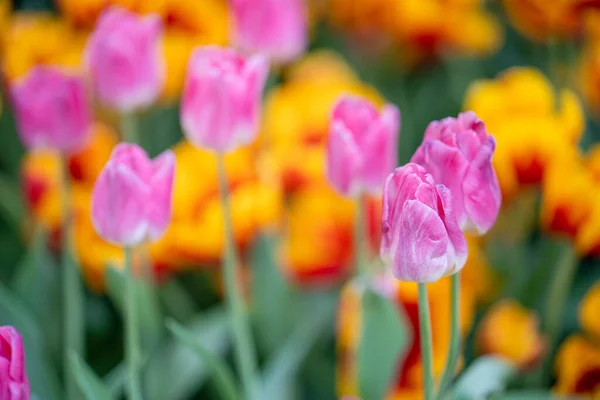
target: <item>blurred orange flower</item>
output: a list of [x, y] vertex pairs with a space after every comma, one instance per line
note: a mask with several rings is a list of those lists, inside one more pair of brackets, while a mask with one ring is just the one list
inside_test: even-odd
[[14, 13], [10, 20], [6, 34], [0, 37], [4, 50], [4, 56], [2, 60], [2, 69], [6, 77], [10, 80], [16, 79], [26, 74], [31, 67], [38, 64], [55, 65], [78, 69], [81, 65], [81, 57], [85, 44], [85, 34], [73, 30], [64, 20], [47, 13], [23, 13]]
[[579, 314], [578, 314], [581, 327], [587, 333], [594, 336], [598, 340], [600, 340], [600, 319], [599, 315], [600, 305], [600, 281], [591, 287], [581, 302], [579, 308]]
[[474, 111], [486, 124], [490, 133], [496, 137], [497, 146], [493, 161], [499, 180], [505, 202], [513, 197], [522, 185], [540, 184], [549, 165], [572, 160], [577, 156], [577, 144], [584, 130], [584, 115], [576, 95], [570, 90], [563, 89], [558, 100], [559, 112], [555, 108], [555, 96], [551, 85], [541, 72], [536, 69], [527, 67], [515, 67], [504, 72], [493, 80], [482, 80], [474, 82], [468, 89], [464, 104], [464, 109]]
[[[578, 70], [578, 83], [579, 89], [592, 112], [597, 115], [600, 114], [600, 28], [596, 39], [588, 41], [588, 42], [581, 53]], [[600, 26], [600, 13], [596, 21], [596, 27]]]
[[600, 345], [596, 342], [591, 340], [580, 334], [573, 334], [564, 341], [559, 348], [555, 361], [555, 367], [557, 378], [556, 384], [553, 390], [562, 395], [572, 395], [577, 394], [589, 396], [594, 399], [600, 397]]
[[532, 40], [543, 42], [551, 40], [573, 38], [589, 32], [593, 33], [598, 28], [593, 26], [593, 21], [589, 19], [590, 15], [597, 16], [597, 10], [600, 6], [600, 2], [596, 0], [555, 0], [551, 1], [539, 0], [503, 0], [504, 8], [513, 26], [522, 34]]
[[313, 53], [289, 72], [289, 80], [269, 93], [265, 104], [263, 130], [260, 142], [263, 151], [262, 162], [266, 171], [281, 181], [287, 191], [292, 191], [310, 183], [324, 183], [325, 147], [328, 134], [330, 113], [333, 106], [342, 93], [351, 93], [364, 96], [378, 104], [382, 104], [382, 99], [374, 89], [360, 82], [345, 63], [338, 58], [320, 53]]
[[477, 343], [478, 351], [482, 354], [493, 354], [502, 356], [513, 362], [520, 368], [526, 368], [537, 362], [543, 354], [546, 345], [545, 340], [539, 331], [539, 321], [536, 315], [523, 307], [514, 300], [508, 299], [495, 304], [486, 314], [477, 333]]

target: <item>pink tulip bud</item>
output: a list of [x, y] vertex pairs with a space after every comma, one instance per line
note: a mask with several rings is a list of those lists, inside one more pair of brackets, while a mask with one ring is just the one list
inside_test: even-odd
[[165, 79], [165, 69], [161, 53], [160, 41], [162, 34], [162, 24], [159, 16], [151, 15], [142, 17], [118, 7], [111, 7], [99, 19], [95, 29], [88, 42], [86, 52], [86, 62], [92, 81], [95, 93], [100, 101], [122, 112], [127, 112], [140, 108], [146, 107], [153, 103], [159, 96]]
[[343, 96], [334, 107], [327, 148], [327, 177], [332, 186], [341, 193], [348, 196], [352, 196], [364, 191], [375, 194], [380, 192], [386, 177], [396, 165], [398, 134], [400, 122], [400, 112], [394, 105], [389, 104], [384, 106], [379, 113], [373, 104], [362, 98], [353, 96]]
[[246, 59], [231, 49], [210, 46], [199, 48], [194, 51], [189, 61], [181, 108], [181, 123], [188, 140], [196, 146], [210, 149], [220, 152], [230, 151], [241, 145], [249, 144], [254, 140], [258, 132], [261, 107], [261, 96], [268, 74], [268, 64], [263, 56], [256, 56]]
[[169, 149], [151, 161], [143, 150], [135, 144], [121, 143], [113, 151], [111, 157], [97, 179], [92, 194], [92, 219], [95, 229], [102, 238], [109, 242], [123, 246], [134, 246], [148, 239], [154, 242], [161, 237], [169, 224], [171, 217], [175, 162], [174, 155]]
[[30, 387], [25, 364], [25, 355], [21, 336], [15, 328], [11, 326], [2, 326], [0, 329], [0, 399], [5, 400], [30, 400]]
[[306, 11], [302, 0], [232, 0], [233, 22], [233, 40], [240, 49], [251, 54], [262, 53], [274, 61], [283, 63], [291, 61], [301, 55], [307, 46], [308, 31]]
[[426, 130], [424, 140], [410, 161], [422, 165], [434, 178], [436, 182], [444, 185], [450, 189], [453, 199], [453, 209], [463, 230], [479, 234], [484, 234], [492, 227], [497, 217], [501, 203], [501, 194], [497, 177], [492, 164], [492, 158], [496, 145], [494, 137], [489, 135], [483, 122], [472, 111], [459, 114], [458, 118], [448, 118], [430, 123]]
[[422, 167], [413, 163], [409, 163], [390, 174], [385, 183], [383, 196], [381, 258], [390, 266], [395, 277], [400, 280], [418, 282], [431, 282], [456, 272], [464, 266], [467, 256], [467, 245], [465, 237], [461, 231], [451, 209], [452, 198], [449, 190], [444, 185], [436, 185], [431, 175]]
[[12, 98], [17, 126], [22, 142], [28, 149], [49, 148], [55, 149], [65, 153], [73, 153], [83, 148], [89, 137], [91, 122], [91, 115], [82, 79], [48, 67], [35, 67], [21, 80], [12, 87]]

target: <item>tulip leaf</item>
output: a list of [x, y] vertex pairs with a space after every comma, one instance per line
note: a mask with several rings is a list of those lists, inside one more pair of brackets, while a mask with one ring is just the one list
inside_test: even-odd
[[257, 333], [257, 341], [261, 348], [268, 353], [272, 353], [282, 346], [291, 332], [298, 317], [299, 307], [299, 298], [298, 294], [285, 278], [278, 267], [275, 260], [276, 248], [276, 242], [273, 237], [261, 236], [257, 240], [252, 250], [251, 259], [253, 269], [252, 280], [252, 313], [253, 325]]
[[[149, 358], [144, 376], [144, 386], [147, 400], [182, 399], [189, 399], [204, 382], [209, 373], [209, 369], [205, 362], [197, 357], [194, 353], [190, 351], [188, 346], [176, 338], [166, 337], [159, 348]], [[218, 308], [198, 315], [184, 325], [186, 329], [214, 355], [223, 355], [230, 344], [230, 328], [228, 314], [224, 309]]]
[[174, 336], [196, 353], [199, 358], [204, 361], [206, 365], [211, 371], [221, 398], [225, 400], [239, 400], [240, 396], [238, 386], [235, 381], [234, 376], [228, 365], [206, 348], [202, 342], [198, 340], [196, 336], [178, 323], [173, 320], [168, 320], [166, 324], [168, 328]]
[[[163, 329], [162, 320], [162, 314], [156, 291], [154, 285], [146, 280], [136, 277], [136, 283], [135, 287], [139, 317], [140, 329], [143, 349], [152, 349], [161, 337]], [[126, 281], [124, 271], [111, 266], [108, 266], [106, 273], [106, 278], [108, 293], [123, 316], [124, 315], [125, 305], [125, 295]]]
[[582, 397], [568, 396], [561, 396], [551, 392], [538, 390], [529, 390], [527, 391], [514, 391], [503, 393], [497, 393], [489, 397], [489, 400], [578, 400], [576, 399], [582, 400]]
[[86, 362], [79, 357], [76, 353], [72, 352], [69, 356], [71, 370], [82, 393], [86, 396], [87, 400], [111, 400], [113, 397], [103, 382], [86, 363]]
[[0, 214], [9, 225], [11, 229], [15, 234], [19, 234], [22, 229], [23, 216], [25, 215], [25, 209], [18, 181], [11, 178], [4, 173], [0, 173]]
[[392, 379], [396, 374], [396, 370], [411, 341], [407, 323], [399, 307], [391, 300], [369, 289], [364, 289], [361, 304], [362, 320], [362, 328], [357, 356], [359, 392], [362, 400], [376, 400], [384, 398], [392, 383]]
[[57, 378], [55, 375], [55, 368], [51, 368], [50, 358], [47, 352], [46, 343], [43, 331], [26, 305], [5, 286], [0, 283], [0, 325], [10, 325], [15, 327], [19, 332], [22, 338], [25, 351], [27, 371], [32, 392], [38, 395], [42, 395], [44, 400], [56, 400], [60, 398], [58, 388]]
[[504, 390], [516, 372], [515, 367], [505, 359], [495, 356], [484, 356], [475, 360], [469, 367], [460, 377], [452, 389], [453, 399], [475, 400], [484, 399], [496, 392]]
[[335, 303], [329, 299], [322, 299], [318, 307], [307, 307], [302, 318], [298, 320], [295, 329], [284, 344], [275, 355], [267, 364], [264, 370], [263, 387], [263, 398], [272, 399], [280, 399], [285, 398], [285, 394], [291, 385], [302, 363], [316, 341], [323, 333], [328, 324], [332, 322], [335, 318]]

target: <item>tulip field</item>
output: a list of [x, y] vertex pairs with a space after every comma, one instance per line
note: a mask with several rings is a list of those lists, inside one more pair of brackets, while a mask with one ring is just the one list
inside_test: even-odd
[[600, 400], [600, 0], [0, 0], [0, 400]]

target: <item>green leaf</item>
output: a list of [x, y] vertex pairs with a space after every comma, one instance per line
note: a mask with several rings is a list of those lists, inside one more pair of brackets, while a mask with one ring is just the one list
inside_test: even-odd
[[25, 213], [24, 203], [21, 194], [21, 189], [19, 186], [19, 182], [15, 180], [3, 173], [0, 173], [0, 214], [9, 225], [12, 231], [16, 234], [20, 233], [22, 229], [22, 223]]
[[57, 323], [57, 318], [62, 312], [60, 301], [60, 271], [52, 255], [49, 250], [47, 242], [48, 238], [47, 232], [40, 227], [35, 233], [34, 238], [25, 256], [18, 266], [10, 286], [14, 292], [25, 304], [31, 311], [39, 323], [45, 335], [45, 342], [50, 344], [53, 350], [58, 353], [61, 340], [61, 325]]
[[239, 390], [229, 366], [205, 347], [203, 343], [197, 339], [195, 335], [190, 332], [178, 323], [173, 320], [169, 320], [166, 324], [168, 328], [173, 334], [178, 339], [196, 353], [199, 358], [204, 361], [214, 377], [221, 398], [228, 400], [236, 400], [240, 399]]
[[[144, 377], [144, 391], [147, 395], [147, 400], [162, 400], [167, 399], [171, 400], [188, 399], [201, 387], [208, 375], [209, 370], [205, 363], [189, 350], [188, 346], [172, 337], [165, 339], [157, 351], [153, 353], [148, 361]], [[191, 321], [185, 324], [186, 329], [192, 333], [204, 346], [216, 355], [224, 354], [230, 343], [230, 333], [229, 318], [227, 312], [220, 307], [197, 316]]]
[[504, 390], [516, 372], [515, 367], [507, 361], [499, 357], [493, 356], [484, 356], [475, 360], [461, 376], [456, 383], [452, 391], [454, 399], [477, 400], [484, 399], [491, 394], [495, 392]]
[[[158, 299], [156, 289], [153, 284], [143, 279], [136, 279], [136, 284], [135, 289], [138, 302], [139, 322], [141, 326], [140, 331], [142, 334], [142, 350], [152, 349], [162, 336], [163, 328], [162, 320], [163, 318]], [[118, 308], [122, 315], [124, 315], [125, 288], [126, 284], [124, 273], [125, 272], [112, 266], [108, 266], [106, 273], [106, 278], [108, 294]]]
[[304, 314], [303, 318], [299, 319], [295, 329], [286, 342], [273, 358], [266, 366], [263, 375], [263, 398], [270, 399], [281, 399], [285, 398], [287, 392], [304, 360], [316, 341], [322, 334], [326, 326], [335, 319], [335, 303], [331, 301], [319, 304], [319, 308], [306, 310]]
[[72, 352], [69, 356], [71, 365], [71, 370], [82, 393], [86, 396], [87, 400], [110, 400], [113, 398], [105, 385], [89, 366], [76, 353]]
[[22, 337], [25, 350], [27, 371], [32, 392], [43, 397], [44, 400], [55, 400], [60, 399], [56, 374], [56, 369], [51, 367], [45, 343], [45, 337], [44, 332], [40, 327], [32, 314], [21, 300], [11, 292], [4, 285], [0, 284], [0, 325], [9, 325], [13, 326], [18, 330]]
[[407, 350], [411, 341], [407, 323], [398, 306], [393, 302], [369, 289], [364, 289], [362, 297], [361, 307], [362, 313], [362, 332], [357, 356], [359, 389], [361, 400], [376, 400], [383, 399], [390, 387], [392, 379], [395, 375], [398, 364]]
[[282, 276], [281, 271], [277, 266], [274, 258], [276, 245], [275, 239], [271, 237], [260, 236], [252, 249], [251, 256], [251, 261], [253, 269], [252, 280], [252, 318], [259, 346], [268, 353], [272, 353], [283, 345], [293, 328], [296, 321], [299, 317], [299, 295], [289, 284], [287, 280]]
[[558, 395], [554, 393], [546, 391], [532, 390], [527, 391], [513, 391], [505, 393], [499, 393], [491, 396], [489, 400], [575, 400], [579, 399], [583, 400], [583, 397], [568, 396], [568, 397]]

